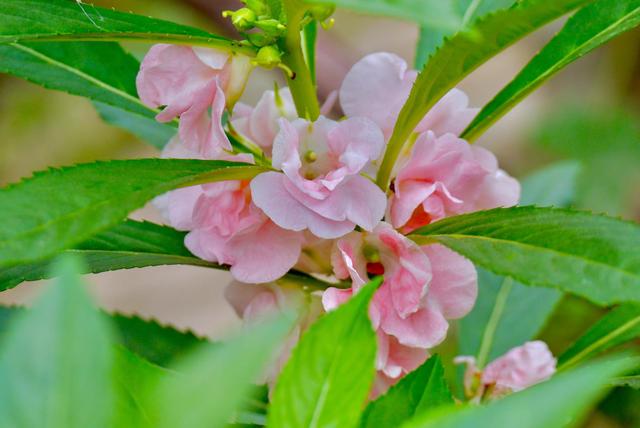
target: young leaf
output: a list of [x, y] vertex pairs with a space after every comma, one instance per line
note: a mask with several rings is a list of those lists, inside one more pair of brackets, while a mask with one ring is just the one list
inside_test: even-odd
[[640, 225], [600, 215], [564, 209], [527, 207], [516, 207], [484, 211], [448, 218], [434, 223], [415, 232], [411, 237], [419, 243], [439, 242], [470, 259], [477, 264], [495, 273], [510, 276], [527, 285], [556, 288], [587, 298], [597, 304], [606, 305], [628, 301], [640, 301], [640, 254], [637, 250], [640, 239]]
[[473, 406], [459, 410], [455, 408], [425, 416], [402, 426], [404, 428], [483, 428], [506, 427], [531, 428], [566, 428], [576, 425], [589, 408], [605, 391], [612, 377], [623, 373], [640, 363], [634, 358], [617, 358], [598, 362], [558, 375], [548, 381], [484, 406]]
[[111, 426], [112, 407], [114, 403], [113, 385], [110, 377], [112, 368], [112, 351], [109, 330], [102, 316], [93, 306], [77, 276], [79, 270], [76, 258], [62, 258], [53, 271], [58, 278], [32, 310], [22, 312], [11, 324], [10, 330], [4, 338], [0, 356], [0, 427], [27, 427], [78, 428]]
[[62, 169], [53, 169], [35, 174], [33, 177], [0, 190], [0, 222], [4, 225], [0, 232], [0, 266], [4, 267], [39, 260], [71, 247], [120, 222], [132, 211], [140, 207], [154, 197], [176, 188], [216, 181], [249, 179], [266, 169], [258, 166], [221, 161], [183, 160], [174, 159], [141, 159], [135, 160], [90, 163]]
[[253, 48], [241, 45], [237, 42], [202, 30], [170, 22], [85, 4], [80, 1], [58, 0], [3, 0], [0, 4], [0, 43], [12, 43], [34, 41], [119, 41], [128, 40], [152, 43], [167, 43], [184, 44], [222, 49], [251, 55], [256, 53]]
[[[503, 354], [512, 348], [534, 338], [541, 330], [561, 297], [561, 292], [551, 289], [528, 287], [512, 279], [493, 274], [483, 269], [478, 269], [478, 297], [472, 311], [459, 322], [458, 342], [460, 355], [475, 355], [480, 366]], [[572, 202], [575, 195], [574, 190], [579, 171], [579, 164], [575, 162], [564, 162], [546, 168], [527, 177], [522, 182], [521, 204], [525, 205], [534, 204], [546, 206], [565, 206]]]
[[482, 110], [461, 136], [471, 142], [524, 98], [556, 73], [574, 61], [610, 40], [640, 24], [640, 0], [599, 0], [578, 11], [573, 17], [569, 19], [564, 27], [518, 75], [514, 80], [510, 83], [488, 104]]
[[290, 320], [283, 318], [275, 321], [262, 323], [238, 337], [227, 342], [223, 345], [208, 346], [192, 355], [175, 367], [176, 375], [165, 379], [160, 384], [155, 395], [154, 426], [161, 428], [178, 427], [204, 428], [225, 426], [252, 388], [251, 383], [255, 381], [272, 357], [277, 348], [291, 328]]
[[393, 428], [406, 421], [446, 404], [453, 404], [453, 398], [444, 377], [444, 368], [439, 357], [435, 354], [419, 368], [402, 379], [399, 383], [395, 385], [384, 395], [369, 404], [365, 409], [360, 426], [362, 428]]
[[640, 305], [636, 304], [627, 304], [619, 307], [610, 312], [601, 319], [594, 325], [568, 349], [560, 356], [558, 362], [560, 368], [564, 369], [575, 365], [588, 358], [613, 347], [634, 339], [640, 336]]
[[357, 426], [362, 407], [370, 391], [375, 372], [376, 339], [368, 315], [368, 310], [370, 299], [381, 282], [380, 277], [361, 290], [356, 296], [336, 310], [326, 315], [310, 328], [293, 351], [290, 359], [280, 375], [273, 394], [271, 406], [269, 410], [267, 426], [276, 428], [301, 427], [316, 428], [332, 426], [346, 428]]
[[580, 6], [588, 3], [593, 0], [557, 0], [553, 2], [546, 0], [522, 0], [509, 9], [500, 10], [481, 19], [477, 20], [475, 24], [451, 37], [433, 54], [412, 88], [410, 95], [399, 116], [385, 153], [377, 178], [378, 185], [385, 190], [388, 186], [394, 164], [413, 131], [433, 105], [466, 76], [489, 59], [531, 32]]

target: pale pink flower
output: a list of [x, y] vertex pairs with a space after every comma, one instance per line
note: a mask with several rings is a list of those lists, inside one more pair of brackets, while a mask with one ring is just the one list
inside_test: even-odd
[[477, 295], [477, 281], [475, 268], [469, 261], [440, 245], [420, 247], [385, 223], [380, 223], [372, 233], [353, 232], [338, 241], [333, 254], [334, 273], [338, 279], [352, 279], [352, 287], [348, 289], [328, 288], [323, 295], [323, 306], [330, 311], [346, 301], [368, 281], [370, 275], [384, 275], [385, 280], [374, 296], [370, 308], [370, 317], [378, 335], [377, 367], [379, 371], [378, 387], [392, 384], [424, 362], [428, 356], [428, 350], [444, 341], [448, 328], [448, 320], [462, 317], [471, 310]]
[[[408, 98], [411, 89], [417, 77], [417, 71], [408, 69], [407, 63], [401, 58], [391, 53], [375, 53], [367, 56], [354, 65], [345, 78], [340, 91], [340, 100], [343, 110], [348, 117], [368, 117], [379, 125], [387, 139], [390, 137], [401, 109]], [[457, 89], [453, 89], [442, 98], [426, 115], [414, 131], [419, 133], [431, 130], [438, 136], [448, 133], [460, 134], [471, 121], [479, 110], [468, 107], [469, 100], [465, 93]]]
[[[465, 375], [465, 388], [469, 396], [476, 397], [476, 400], [487, 397], [493, 398], [498, 397], [514, 392], [520, 391], [548, 379], [555, 373], [557, 360], [553, 356], [545, 343], [541, 341], [533, 341], [512, 349], [486, 366], [483, 371], [477, 368], [475, 358], [466, 356], [456, 358], [454, 362], [467, 364], [467, 369]], [[476, 379], [480, 380], [478, 386]]]
[[[251, 194], [248, 180], [235, 180], [211, 183], [175, 190], [156, 200], [156, 204], [173, 227], [180, 230], [189, 231], [185, 239], [185, 245], [193, 254], [205, 260], [231, 266], [230, 271], [235, 279], [249, 283], [261, 283], [273, 281], [283, 276], [298, 262], [304, 238], [302, 233], [282, 229], [269, 220], [251, 201]], [[176, 139], [165, 148], [163, 157], [195, 158], [202, 157], [187, 148]], [[236, 155], [228, 155], [223, 152], [218, 159], [252, 163], [252, 157], [246, 154]]]
[[173, 45], [159, 44], [153, 46], [144, 58], [137, 79], [137, 87], [140, 98], [147, 105], [155, 108], [165, 106], [162, 112], [157, 115], [157, 121], [168, 122], [179, 116], [180, 120], [179, 132], [181, 139], [189, 149], [207, 157], [212, 156], [223, 149], [230, 150], [231, 145], [222, 127], [221, 118], [226, 105], [233, 105], [243, 90], [251, 66], [248, 57], [210, 49]]
[[429, 131], [418, 138], [409, 157], [398, 168], [398, 173], [393, 186], [393, 194], [390, 199], [387, 218], [393, 225], [406, 233], [444, 217], [498, 207], [508, 207], [517, 204], [520, 194], [520, 183], [500, 169], [494, 155], [484, 148], [470, 145], [452, 134], [446, 134], [440, 137]]
[[380, 155], [384, 142], [379, 128], [370, 120], [363, 118], [353, 118], [340, 122], [332, 121], [321, 116], [315, 123], [300, 119], [294, 121], [280, 120], [280, 131], [274, 140], [272, 165], [283, 172], [266, 172], [255, 177], [251, 183], [253, 202], [281, 228], [294, 231], [308, 230], [317, 237], [329, 239], [340, 237], [353, 230], [356, 225], [371, 231], [383, 217], [386, 205], [386, 195], [369, 179], [359, 174], [367, 164]]
[[251, 326], [286, 312], [296, 311], [298, 315], [297, 321], [284, 344], [279, 351], [277, 359], [267, 371], [261, 381], [273, 386], [277, 377], [288, 360], [292, 350], [298, 342], [301, 336], [316, 319], [321, 315], [323, 311], [319, 296], [305, 292], [300, 287], [272, 284], [250, 285], [237, 282], [232, 282], [225, 291], [226, 299], [246, 326]]

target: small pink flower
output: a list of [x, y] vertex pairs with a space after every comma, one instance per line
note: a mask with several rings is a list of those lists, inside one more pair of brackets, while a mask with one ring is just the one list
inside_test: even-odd
[[393, 186], [394, 193], [389, 202], [388, 218], [393, 225], [406, 233], [447, 216], [500, 207], [508, 207], [517, 204], [520, 194], [519, 182], [498, 168], [496, 157], [484, 148], [473, 146], [449, 133], [437, 138], [433, 132], [428, 132], [421, 135], [415, 143], [410, 157], [401, 165]]
[[384, 215], [387, 200], [384, 194], [372, 181], [359, 174], [367, 164], [379, 156], [384, 144], [381, 132], [373, 122], [364, 118], [351, 118], [339, 123], [322, 117], [313, 123], [300, 119], [290, 122], [281, 118], [279, 132], [274, 140], [272, 165], [283, 172], [269, 172], [258, 175], [251, 183], [253, 202], [281, 228], [294, 231], [302, 231], [307, 229], [317, 237], [328, 239], [340, 237], [353, 230], [357, 224], [365, 230], [372, 230]]
[[[349, 117], [357, 116], [370, 118], [380, 126], [387, 140], [390, 137], [401, 109], [408, 98], [411, 89], [417, 77], [417, 71], [409, 70], [406, 62], [396, 55], [388, 53], [375, 53], [367, 56], [354, 65], [345, 78], [340, 91], [340, 101], [345, 114]], [[471, 121], [479, 110], [468, 107], [468, 99], [464, 92], [454, 88], [440, 100], [427, 114], [414, 131], [420, 133], [430, 130], [439, 136], [447, 133], [460, 134]]]
[[164, 110], [157, 116], [157, 121], [168, 122], [180, 116], [179, 135], [188, 148], [205, 156], [212, 156], [222, 149], [230, 150], [231, 146], [222, 127], [221, 120], [225, 105], [232, 105], [243, 90], [250, 67], [249, 59], [241, 55], [234, 55], [216, 50], [173, 45], [160, 44], [153, 46], [143, 60], [137, 79], [138, 94], [145, 104], [155, 108], [165, 106]]
[[374, 296], [370, 308], [370, 317], [378, 335], [378, 346], [377, 367], [379, 371], [379, 386], [392, 384], [424, 362], [428, 356], [427, 350], [443, 342], [448, 329], [448, 320], [462, 317], [471, 310], [477, 296], [477, 282], [475, 269], [469, 261], [440, 245], [421, 247], [397, 232], [389, 224], [381, 223], [370, 233], [351, 233], [337, 242], [333, 256], [334, 272], [339, 279], [352, 278], [352, 289], [329, 288], [323, 295], [323, 304], [326, 310], [332, 310], [346, 301], [368, 281], [369, 275], [384, 275], [385, 280]]

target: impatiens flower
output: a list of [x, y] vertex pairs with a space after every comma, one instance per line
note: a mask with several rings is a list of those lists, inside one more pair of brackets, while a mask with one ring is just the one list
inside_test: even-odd
[[[180, 230], [189, 231], [185, 239], [185, 246], [197, 256], [205, 260], [231, 266], [230, 270], [235, 279], [249, 283], [261, 283], [273, 281], [281, 277], [298, 262], [304, 238], [302, 233], [282, 229], [269, 220], [251, 201], [249, 180], [235, 180], [211, 183], [172, 191], [160, 199], [161, 210], [172, 226]], [[163, 157], [198, 158], [198, 154], [191, 152], [176, 139], [164, 150]], [[252, 163], [252, 158], [248, 155], [221, 155], [218, 159]]]
[[388, 218], [395, 228], [400, 228], [405, 233], [447, 216], [500, 207], [508, 207], [517, 204], [520, 194], [519, 182], [498, 168], [496, 157], [484, 148], [471, 145], [451, 133], [438, 137], [430, 131], [421, 135], [416, 142], [409, 158], [400, 165], [393, 187], [393, 194], [389, 202], [389, 213]]
[[157, 121], [168, 122], [180, 116], [180, 138], [190, 150], [197, 152], [206, 157], [213, 156], [222, 149], [231, 150], [231, 145], [222, 128], [221, 119], [226, 105], [233, 105], [243, 90], [250, 67], [249, 59], [241, 55], [235, 55], [213, 49], [195, 48], [183, 46], [159, 44], [152, 47], [143, 60], [137, 79], [137, 87], [140, 98], [147, 105], [155, 108], [164, 106], [163, 110], [157, 117]]
[[340, 237], [353, 230], [356, 225], [371, 231], [383, 217], [386, 206], [386, 198], [383, 192], [369, 179], [359, 174], [369, 162], [379, 156], [384, 144], [382, 133], [374, 123], [364, 118], [351, 118], [341, 122], [330, 120], [321, 116], [315, 123], [300, 119], [290, 122], [281, 118], [280, 128], [273, 145], [272, 165], [283, 172], [266, 172], [255, 177], [251, 183], [253, 201], [272, 220], [279, 226], [287, 230], [298, 231], [308, 230], [317, 237], [329, 239]]
[[328, 288], [323, 295], [323, 304], [326, 310], [334, 309], [347, 300], [367, 282], [370, 275], [384, 275], [384, 282], [374, 296], [370, 308], [370, 315], [378, 336], [378, 347], [377, 366], [379, 373], [377, 385], [381, 388], [392, 384], [424, 362], [428, 356], [428, 350], [444, 341], [448, 328], [448, 320], [462, 317], [471, 310], [477, 296], [477, 281], [475, 268], [468, 260], [439, 245], [421, 247], [397, 232], [388, 224], [382, 223], [371, 233], [353, 232], [338, 241], [333, 254], [334, 273], [338, 279], [351, 278], [353, 284], [350, 289]]
[[[541, 341], [533, 341], [512, 349], [504, 355], [487, 365], [485, 369], [481, 371], [476, 367], [476, 363], [474, 357], [459, 357], [454, 361], [467, 364], [467, 371], [465, 375], [465, 388], [469, 396], [482, 397], [499, 397], [512, 392], [520, 391], [533, 385], [549, 379], [556, 371], [556, 361], [545, 343]], [[475, 385], [478, 378], [480, 379], [479, 386]], [[474, 392], [474, 387], [479, 389]]]
[[[408, 97], [412, 87], [417, 77], [417, 71], [408, 69], [407, 63], [401, 58], [391, 53], [375, 53], [367, 56], [354, 65], [345, 78], [340, 91], [340, 102], [343, 110], [348, 117], [368, 117], [378, 124], [383, 131], [386, 139], [390, 137], [401, 109]], [[468, 98], [461, 90], [453, 89], [440, 100], [427, 114], [414, 131], [420, 133], [430, 130], [438, 136], [448, 133], [460, 134], [472, 120], [478, 110], [468, 107]]]
[[279, 351], [277, 360], [268, 370], [262, 381], [273, 387], [276, 378], [288, 360], [292, 350], [299, 340], [302, 334], [323, 312], [319, 296], [307, 293], [298, 287], [272, 284], [251, 285], [233, 282], [225, 289], [225, 297], [236, 313], [243, 321], [245, 325], [250, 326], [283, 313], [284, 312], [297, 311], [298, 319], [283, 346]]

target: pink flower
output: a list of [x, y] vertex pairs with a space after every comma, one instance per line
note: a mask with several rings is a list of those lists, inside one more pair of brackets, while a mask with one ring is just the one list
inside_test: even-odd
[[188, 148], [205, 156], [212, 156], [222, 149], [231, 150], [231, 145], [222, 128], [221, 119], [226, 104], [232, 105], [243, 90], [250, 67], [249, 59], [241, 55], [234, 55], [216, 50], [183, 46], [159, 44], [152, 47], [144, 59], [137, 80], [138, 93], [145, 104], [155, 108], [165, 106], [164, 110], [157, 116], [157, 121], [168, 122], [180, 116], [179, 135]]
[[[171, 225], [180, 230], [189, 231], [185, 239], [185, 245], [193, 254], [205, 260], [231, 266], [230, 270], [235, 279], [249, 283], [261, 283], [273, 281], [283, 276], [298, 262], [304, 238], [302, 233], [282, 229], [269, 220], [251, 201], [251, 194], [248, 180], [217, 182], [175, 190], [160, 198], [157, 204]], [[176, 139], [165, 148], [163, 157], [199, 158], [198, 154], [192, 152]], [[251, 155], [226, 155], [222, 152], [220, 159], [252, 163]]]
[[318, 237], [329, 239], [340, 237], [353, 230], [356, 225], [371, 231], [385, 214], [386, 196], [372, 181], [359, 174], [367, 164], [380, 155], [384, 142], [381, 132], [373, 122], [364, 118], [351, 118], [339, 123], [322, 117], [313, 123], [300, 119], [294, 121], [280, 120], [280, 131], [274, 140], [272, 165], [283, 172], [266, 172], [255, 177], [251, 183], [253, 202], [280, 227], [294, 231], [308, 230]]
[[[383, 131], [386, 139], [390, 137], [401, 109], [408, 98], [410, 92], [418, 73], [414, 70], [409, 70], [406, 62], [396, 55], [388, 53], [375, 53], [367, 56], [354, 65], [345, 78], [340, 91], [341, 106], [348, 117], [356, 116], [369, 118], [378, 124]], [[430, 130], [438, 136], [448, 133], [460, 134], [471, 121], [479, 110], [468, 107], [468, 99], [464, 92], [454, 88], [440, 100], [427, 114], [414, 131], [420, 133]]]
[[225, 291], [225, 296], [239, 317], [243, 320], [244, 324], [250, 326], [285, 312], [296, 311], [299, 315], [296, 323], [278, 354], [278, 358], [273, 365], [269, 368], [262, 381], [272, 386], [290, 356], [292, 350], [299, 340], [302, 334], [323, 312], [319, 297], [315, 295], [304, 292], [301, 288], [292, 286], [281, 286], [274, 284], [249, 285], [236, 282], [232, 282]]
[[520, 194], [520, 185], [517, 181], [498, 168], [497, 160], [494, 155], [484, 148], [473, 146], [449, 133], [437, 138], [434, 133], [430, 131], [421, 135], [415, 143], [411, 155], [399, 169], [393, 188], [394, 193], [389, 202], [388, 218], [393, 225], [406, 233], [447, 216], [498, 207], [508, 207], [517, 204]]
[[[479, 399], [487, 396], [495, 398], [514, 392], [520, 391], [550, 378], [556, 371], [556, 361], [545, 343], [541, 341], [533, 341], [512, 349], [486, 366], [485, 370], [479, 370], [476, 366], [475, 357], [457, 357], [454, 362], [467, 364], [467, 370], [465, 374], [465, 387], [467, 395]], [[474, 379], [480, 379], [479, 387]]]
[[338, 241], [333, 254], [334, 273], [340, 279], [352, 278], [352, 287], [348, 289], [328, 288], [323, 295], [323, 304], [326, 310], [334, 309], [347, 300], [368, 281], [368, 276], [384, 274], [385, 281], [374, 296], [370, 309], [370, 315], [378, 336], [378, 346], [377, 367], [379, 371], [378, 386], [392, 384], [424, 362], [428, 356], [428, 350], [444, 341], [448, 328], [448, 320], [462, 317], [471, 310], [477, 296], [477, 282], [475, 269], [469, 261], [440, 245], [420, 247], [385, 223], [381, 223], [372, 233], [351, 233]]

